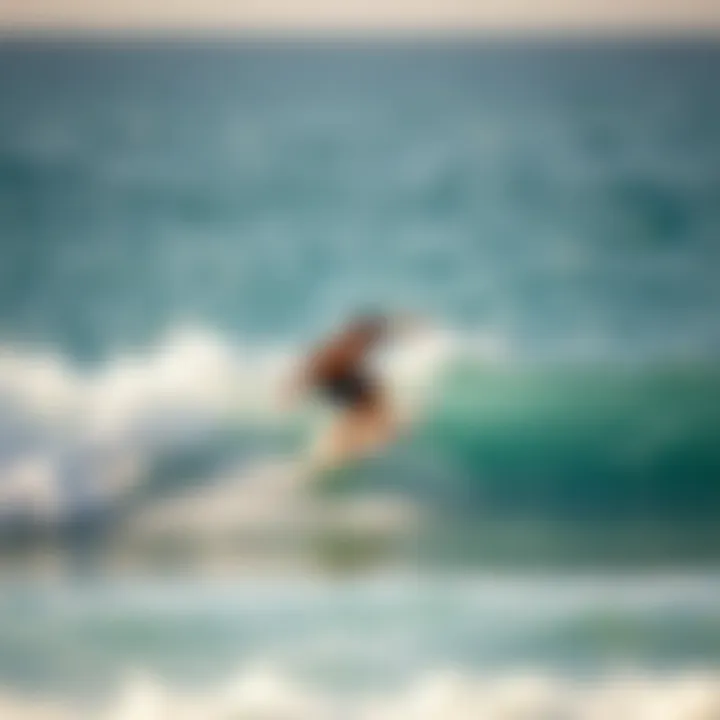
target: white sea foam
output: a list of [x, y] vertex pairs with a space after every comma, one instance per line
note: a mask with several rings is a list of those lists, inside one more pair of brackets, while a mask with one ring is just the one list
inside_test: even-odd
[[690, 671], [661, 676], [634, 671], [582, 682], [538, 672], [519, 672], [498, 677], [479, 678], [454, 671], [442, 671], [424, 675], [398, 689], [369, 696], [341, 695], [291, 678], [270, 667], [248, 668], [228, 681], [200, 691], [173, 688], [146, 674], [134, 674], [116, 695], [88, 714], [82, 714], [67, 703], [20, 699], [7, 692], [0, 696], [0, 713], [13, 720], [67, 720], [87, 717], [92, 720], [274, 720], [462, 720], [704, 720], [716, 720], [720, 715], [720, 674], [710, 672]]
[[[282, 381], [296, 361], [297, 350], [279, 347], [248, 348], [227, 342], [218, 334], [206, 329], [185, 327], [174, 330], [152, 348], [133, 354], [120, 354], [96, 369], [83, 371], [58, 353], [0, 345], [0, 406], [3, 410], [0, 435], [0, 514], [13, 513], [48, 522], [62, 518], [72, 507], [70, 503], [107, 503], [127, 492], [139, 481], [153, 457], [161, 450], [176, 448], [215, 430], [227, 421], [274, 424], [289, 420], [279, 394]], [[461, 346], [456, 335], [447, 331], [433, 331], [400, 343], [384, 356], [380, 365], [406, 414], [417, 414], [432, 387], [437, 372]], [[486, 341], [482, 353], [492, 356], [500, 345]]]
[[[144, 549], [172, 544], [181, 546], [191, 541], [194, 547], [212, 548], [213, 552], [203, 557], [215, 562], [238, 547], [245, 547], [245, 560], [294, 564], [321, 560], [317, 555], [328, 542], [335, 543], [344, 538], [355, 544], [372, 541], [376, 548], [381, 541], [390, 561], [393, 541], [401, 539], [418, 526], [424, 512], [420, 506], [409, 499], [378, 492], [353, 495], [349, 497], [327, 498], [307, 491], [308, 478], [293, 462], [269, 461], [262, 464], [230, 470], [198, 490], [192, 490], [149, 505], [131, 516], [124, 527], [122, 548], [142, 550], [131, 555], [146, 557]], [[374, 555], [374, 564], [380, 560]]]
[[0, 458], [0, 506], [3, 510], [51, 520], [63, 515], [64, 497], [71, 486], [73, 497], [105, 502], [127, 491], [140, 478], [147, 462], [161, 449], [178, 446], [213, 429], [230, 417], [252, 416], [256, 423], [278, 414], [277, 403], [272, 402], [273, 383], [288, 361], [285, 355], [269, 350], [263, 357], [235, 350], [210, 332], [188, 329], [172, 333], [158, 346], [142, 354], [120, 356], [95, 371], [82, 372], [54, 353], [22, 351], [11, 347], [0, 348], [0, 404], [4, 411], [0, 434], [5, 451]]

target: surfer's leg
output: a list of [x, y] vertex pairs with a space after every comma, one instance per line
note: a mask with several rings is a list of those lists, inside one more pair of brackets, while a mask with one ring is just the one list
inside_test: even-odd
[[359, 431], [358, 443], [360, 452], [364, 454], [372, 454], [386, 447], [397, 435], [398, 423], [395, 414], [389, 404], [383, 401], [367, 411], [358, 419]]
[[335, 418], [330, 426], [322, 431], [310, 451], [309, 464], [312, 474], [319, 474], [341, 467], [355, 455], [362, 429], [360, 420], [353, 411], [346, 411]]
[[347, 410], [338, 417], [328, 430], [321, 435], [311, 452], [310, 465], [318, 472], [335, 469], [355, 460], [375, 453], [387, 445], [394, 437], [396, 428], [395, 419], [387, 403], [378, 403]]

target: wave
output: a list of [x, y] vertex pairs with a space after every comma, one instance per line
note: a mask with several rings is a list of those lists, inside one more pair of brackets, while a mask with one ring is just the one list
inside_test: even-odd
[[[634, 671], [579, 682], [536, 672], [523, 672], [497, 677], [477, 678], [452, 670], [429, 674], [396, 691], [372, 697], [348, 699], [320, 690], [271, 668], [260, 668], [243, 670], [237, 677], [215, 688], [196, 692], [170, 688], [151, 677], [140, 675], [128, 681], [123, 691], [101, 709], [81, 715], [96, 720], [226, 720], [230, 718], [289, 720], [337, 720], [341, 718], [357, 720], [477, 720], [534, 720], [551, 717], [572, 720], [635, 720], [639, 718], [662, 718], [666, 720], [710, 720], [720, 715], [720, 677], [716, 672], [702, 671], [655, 675]], [[0, 709], [14, 720], [61, 720], [78, 717], [78, 710], [58, 701], [21, 700], [7, 693], [0, 696]]]
[[[56, 353], [0, 346], [0, 515], [24, 515], [47, 523], [58, 522], [82, 510], [110, 503], [131, 491], [154, 472], [159, 459], [186, 454], [188, 448], [211, 447], [223, 429], [233, 432], [238, 455], [243, 448], [243, 431], [257, 445], [258, 434], [252, 435], [252, 430], [277, 431], [297, 424], [299, 415], [284, 409], [280, 392], [283, 381], [298, 356], [294, 348], [238, 346], [203, 328], [183, 328], [173, 331], [148, 352], [120, 355], [106, 365], [83, 371]], [[409, 405], [418, 398], [418, 378], [427, 377], [446, 352], [446, 339], [435, 340], [414, 345], [410, 354], [401, 347], [381, 369], [392, 379], [398, 400]], [[305, 425], [309, 421], [307, 412], [299, 418]]]
[[[695, 364], [532, 366], [517, 361], [500, 338], [467, 339], [447, 330], [398, 347], [379, 362], [400, 408], [416, 418], [412, 429], [383, 457], [362, 467], [347, 487], [376, 495], [379, 489], [405, 498], [405, 507], [428, 506], [461, 528], [463, 517], [587, 520], [714, 520], [720, 511], [720, 412], [715, 400], [720, 394], [720, 374], [712, 367]], [[22, 520], [46, 527], [97, 515], [100, 511], [127, 505], [126, 498], [136, 497], [133, 512], [147, 500], [175, 495], [189, 485], [199, 493], [229, 480], [232, 487], [264, 465], [296, 455], [324, 411], [317, 407], [288, 412], [281, 404], [279, 389], [299, 351], [292, 347], [252, 347], [233, 344], [205, 328], [179, 328], [145, 353], [117, 355], [111, 363], [84, 370], [58, 354], [5, 346], [0, 351], [0, 524]]]
[[[683, 572], [660, 573], [499, 573], [420, 576], [408, 573], [338, 582], [336, 578], [295, 576], [169, 581], [167, 577], [144, 581], [7, 583], [0, 601], [0, 704], [3, 718], [33, 717], [16, 696], [17, 713], [9, 698], [24, 691], [34, 707], [64, 704], [65, 716], [106, 720], [278, 718], [357, 720], [440, 718], [612, 720], [716, 718], [720, 676], [718, 574]], [[79, 713], [75, 701], [93, 712]]]
[[692, 519], [717, 517], [720, 506], [720, 414], [716, 400], [720, 395], [720, 374], [712, 366], [693, 364], [668, 364], [635, 367], [603, 366], [536, 367], [520, 369], [457, 367], [447, 375], [440, 400], [428, 422], [418, 431], [417, 440], [463, 473], [457, 474], [454, 491], [463, 488], [463, 502], [480, 504], [496, 513], [510, 512], [520, 516], [541, 513], [579, 519], [603, 518]]

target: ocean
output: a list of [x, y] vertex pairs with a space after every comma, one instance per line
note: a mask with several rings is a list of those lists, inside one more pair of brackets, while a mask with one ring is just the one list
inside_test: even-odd
[[[104, 718], [447, 718], [690, 719], [719, 717], [720, 369], [720, 46], [710, 41], [431, 40], [265, 41], [4, 39], [0, 46], [0, 683], [0, 716]], [[280, 379], [304, 349], [352, 314], [367, 308], [417, 313], [432, 330], [387, 352], [379, 368], [415, 421], [388, 451], [300, 497], [284, 492], [288, 459], [297, 456], [327, 416], [321, 404], [286, 412], [278, 400]]]

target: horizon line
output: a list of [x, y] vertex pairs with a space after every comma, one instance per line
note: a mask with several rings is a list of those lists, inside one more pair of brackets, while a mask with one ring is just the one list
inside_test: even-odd
[[659, 25], [593, 26], [568, 25], [481, 27], [457, 27], [431, 28], [407, 26], [387, 27], [331, 26], [284, 27], [225, 25], [192, 26], [188, 25], [85, 26], [65, 25], [4, 25], [0, 22], [0, 43], [31, 41], [138, 41], [283, 42], [316, 42], [320, 43], [349, 42], [430, 42], [547, 41], [565, 43], [588, 41], [610, 42], [619, 41], [681, 41], [720, 42], [720, 25], [676, 26]]

